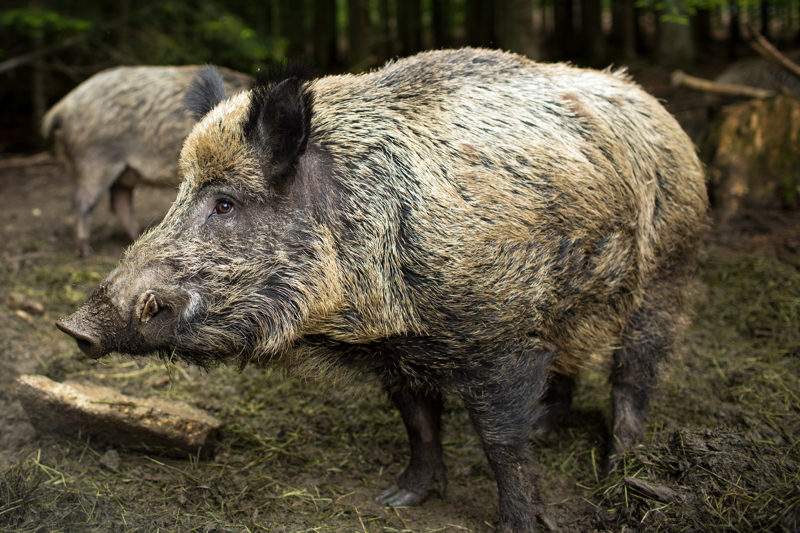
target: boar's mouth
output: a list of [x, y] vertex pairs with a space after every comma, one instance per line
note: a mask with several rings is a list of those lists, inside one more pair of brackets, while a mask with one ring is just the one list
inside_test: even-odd
[[105, 287], [101, 286], [91, 294], [86, 303], [75, 313], [58, 321], [56, 325], [58, 329], [74, 338], [80, 350], [90, 358], [98, 359], [114, 351], [135, 355], [144, 355], [149, 353], [169, 351], [177, 324], [179, 313], [189, 302], [188, 294], [172, 294], [168, 298], [153, 290], [145, 291], [136, 297], [128, 309], [119, 309], [108, 296]]

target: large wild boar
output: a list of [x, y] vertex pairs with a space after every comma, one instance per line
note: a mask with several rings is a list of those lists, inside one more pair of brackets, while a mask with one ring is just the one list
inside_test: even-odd
[[644, 409], [663, 360], [672, 351], [683, 316], [684, 298], [704, 223], [707, 202], [702, 169], [690, 140], [664, 108], [623, 74], [535, 63], [520, 56], [489, 50], [464, 49], [428, 52], [394, 62], [370, 74], [305, 79], [300, 71], [285, 70], [260, 78], [252, 90], [228, 99], [214, 70], [204, 72], [189, 93], [188, 106], [201, 119], [185, 142], [179, 165], [183, 179], [177, 199], [163, 222], [130, 246], [121, 265], [91, 294], [82, 308], [57, 324], [94, 359], [114, 351], [135, 354], [155, 352], [205, 366], [222, 363], [286, 366], [311, 375], [367, 368], [377, 375], [404, 419], [412, 453], [408, 467], [378, 501], [391, 506], [420, 504], [433, 489], [443, 493], [447, 484], [439, 435], [443, 385], [452, 386], [462, 397], [498, 482], [501, 532], [530, 532], [543, 508], [525, 450], [531, 433], [544, 431], [566, 413], [580, 362], [592, 354], [613, 356], [610, 455], [616, 454], [642, 439]]
[[[59, 159], [74, 174], [77, 184], [73, 202], [76, 219], [76, 244], [79, 255], [89, 255], [90, 213], [103, 193], [110, 191], [112, 208], [132, 240], [139, 235], [139, 228], [133, 216], [133, 189], [140, 184], [164, 187], [176, 187], [178, 183], [178, 162], [181, 145], [196, 121], [184, 109], [184, 97], [189, 83], [201, 67], [195, 66], [171, 67], [140, 66], [111, 68], [96, 74], [78, 86], [51, 108], [43, 119], [42, 132], [43, 137], [54, 137], [55, 151]], [[228, 93], [236, 93], [248, 88], [253, 81], [249, 76], [227, 69], [219, 68]]]

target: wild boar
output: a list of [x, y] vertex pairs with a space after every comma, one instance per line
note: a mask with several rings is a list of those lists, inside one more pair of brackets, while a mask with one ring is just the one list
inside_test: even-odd
[[[141, 66], [112, 68], [96, 74], [75, 88], [50, 109], [43, 119], [41, 132], [45, 138], [53, 136], [56, 155], [75, 177], [77, 184], [73, 202], [76, 219], [76, 247], [79, 255], [86, 256], [90, 253], [90, 213], [103, 193], [110, 191], [111, 207], [132, 240], [138, 238], [139, 228], [133, 214], [133, 189], [141, 184], [163, 187], [178, 187], [178, 160], [181, 147], [196, 120], [184, 111], [184, 96], [191, 80], [201, 66]], [[227, 91], [233, 94], [248, 88], [252, 82], [250, 76], [220, 67]]]
[[401, 414], [410, 439], [411, 458], [407, 468], [378, 500], [387, 506], [416, 505], [447, 486], [440, 437], [443, 385], [453, 387], [462, 397], [498, 483], [501, 532], [532, 532], [543, 508], [526, 452], [530, 435], [550, 428], [567, 411], [579, 364], [592, 354], [613, 357], [610, 455], [617, 454], [642, 439], [644, 410], [663, 360], [673, 349], [684, 316], [683, 305], [708, 207], [703, 172], [690, 140], [664, 108], [623, 73], [598, 72], [559, 64], [540, 64], [514, 54], [478, 49], [431, 51], [390, 63], [373, 73], [310, 79], [291, 67], [259, 78], [251, 91], [228, 98], [214, 70], [202, 72], [187, 99], [194, 114], [202, 118], [185, 142], [180, 159], [181, 184], [177, 199], [161, 224], [133, 243], [121, 263], [74, 314], [57, 323], [94, 359], [114, 351], [132, 354], [158, 353], [208, 367], [219, 363], [277, 365], [320, 377], [353, 369], [374, 371]]

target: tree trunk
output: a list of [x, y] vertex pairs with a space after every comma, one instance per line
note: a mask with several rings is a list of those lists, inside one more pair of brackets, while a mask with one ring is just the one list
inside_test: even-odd
[[452, 0], [432, 0], [432, 15], [434, 46], [436, 48], [450, 48], [453, 44], [453, 11]]
[[130, 52], [130, 29], [129, 25], [130, 13], [130, 0], [120, 0], [120, 9], [122, 25], [120, 27], [118, 37], [118, 48], [125, 56], [129, 56]]
[[[684, 65], [694, 63], [695, 53], [691, 29], [689, 24], [680, 23], [667, 20], [662, 20], [662, 13], [658, 13], [657, 26], [656, 56], [658, 63], [666, 65]], [[681, 14], [688, 16], [688, 12], [684, 9]], [[684, 1], [682, 7], [686, 7]]]
[[760, 29], [762, 35], [769, 40], [770, 40], [769, 8], [771, 2], [768, 0], [761, 0], [760, 5], [761, 31]]
[[[33, 120], [35, 125], [34, 129], [38, 131], [43, 117], [47, 110], [46, 81], [46, 72], [41, 60], [33, 61], [32, 92]], [[35, 44], [35, 48], [42, 48], [41, 39], [34, 39]]]
[[695, 17], [693, 19], [695, 31], [695, 37], [698, 48], [704, 49], [713, 42], [712, 29], [712, 24], [711, 9], [697, 8]]
[[306, 53], [305, 46], [307, 41], [305, 27], [305, 0], [280, 0], [279, 9], [279, 21], [280, 35], [287, 40], [286, 57], [291, 58], [304, 57]]
[[735, 0], [730, 0], [729, 5], [730, 14], [729, 31], [729, 56], [731, 60], [737, 59], [737, 48], [741, 41], [741, 36], [739, 16], [739, 8]]
[[626, 0], [612, 0], [611, 3], [612, 18], [611, 16], [612, 24], [611, 33], [609, 37], [609, 42], [616, 46], [621, 46], [623, 42], [625, 25], [623, 20]]
[[[46, 72], [41, 60], [37, 59], [32, 64], [33, 73], [31, 83], [34, 131], [38, 131], [43, 117], [47, 110], [47, 102], [45, 78]], [[45, 48], [43, 37], [37, 35], [33, 40], [34, 51], [37, 52]], [[30, 7], [39, 8], [38, 2], [30, 2]]]
[[574, 50], [574, 4], [573, 0], [554, 0], [554, 50], [553, 54], [555, 59], [566, 59], [572, 57]]
[[650, 10], [644, 8], [634, 7], [634, 17], [636, 48], [638, 54], [645, 55], [649, 54], [650, 50], [650, 45], [646, 29], [642, 19]]
[[[636, 19], [635, 0], [622, 0], [621, 5], [619, 25], [621, 26], [621, 41], [623, 57], [627, 59], [631, 59], [635, 58], [637, 54], [636, 37]], [[614, 22], [615, 27], [618, 22]]]
[[397, 17], [398, 23], [399, 39], [401, 46], [401, 55], [406, 56], [414, 54], [422, 49], [421, 14], [421, 0], [397, 0]]
[[602, 25], [603, 21], [603, 4], [602, 0], [581, 0], [581, 32], [583, 36], [584, 56], [587, 64], [593, 67], [605, 67], [607, 62], [607, 45]]
[[394, 40], [391, 34], [389, 21], [390, 19], [389, 0], [378, 0], [379, 22], [379, 37], [380, 41], [377, 48], [381, 64], [390, 58], [394, 56], [393, 44]]
[[314, 7], [314, 55], [317, 68], [324, 72], [331, 68], [337, 61], [336, 0], [316, 0]]
[[701, 153], [708, 166], [710, 177], [709, 185], [713, 205], [721, 210], [723, 219], [742, 206], [780, 208], [797, 208], [800, 204], [800, 175], [796, 170], [800, 165], [800, 151], [796, 150], [796, 139], [800, 137], [800, 102], [795, 98], [780, 95], [768, 100], [754, 100], [726, 106], [712, 128], [712, 133], [704, 144]]
[[466, 0], [466, 28], [468, 44], [471, 46], [482, 47], [491, 47], [496, 46], [495, 38], [494, 7], [495, 0]]
[[497, 43], [502, 49], [525, 55], [533, 59], [539, 59], [540, 53], [533, 31], [533, 3], [529, 0], [495, 0], [495, 32]]
[[351, 71], [356, 72], [360, 72], [366, 70], [369, 65], [369, 54], [370, 50], [369, 41], [369, 9], [368, 0], [348, 0], [347, 4], [348, 12], [348, 63]]

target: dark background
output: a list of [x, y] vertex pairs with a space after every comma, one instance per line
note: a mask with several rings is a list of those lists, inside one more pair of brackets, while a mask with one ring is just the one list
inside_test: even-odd
[[214, 63], [252, 74], [272, 63], [302, 56], [321, 74], [365, 71], [393, 58], [432, 48], [478, 46], [511, 50], [538, 60], [561, 61], [602, 68], [612, 63], [684, 67], [731, 60], [752, 53], [742, 41], [743, 25], [752, 23], [781, 48], [800, 45], [800, 0], [269, 0], [136, 1], [100, 2], [93, 0], [6, 0], [0, 13], [0, 156], [41, 149], [45, 142], [37, 136], [37, 125], [44, 112], [75, 86], [98, 71], [117, 65]]

